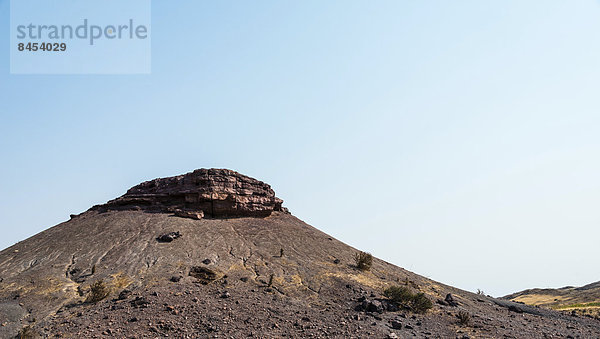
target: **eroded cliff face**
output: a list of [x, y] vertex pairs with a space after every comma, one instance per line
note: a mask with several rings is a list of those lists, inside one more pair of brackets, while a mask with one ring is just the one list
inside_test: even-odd
[[263, 217], [268, 216], [275, 211], [282, 211], [282, 200], [276, 197], [272, 188], [267, 184], [263, 182], [228, 169], [199, 169], [180, 176], [156, 179], [142, 183], [129, 189], [126, 194], [103, 205], [98, 205], [91, 209], [100, 211], [115, 210], [142, 210], [152, 212], [201, 211], [207, 216], [215, 218], [234, 217]]

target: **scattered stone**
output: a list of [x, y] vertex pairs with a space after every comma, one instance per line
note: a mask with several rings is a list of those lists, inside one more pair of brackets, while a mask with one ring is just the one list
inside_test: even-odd
[[332, 262], [335, 264], [339, 264], [340, 262], [340, 260], [338, 259], [336, 259]]
[[155, 239], [158, 241], [161, 242], [171, 242], [176, 239], [180, 237], [182, 237], [181, 236], [180, 232], [176, 231], [178, 232], [172, 232], [165, 234], [161, 235]]
[[150, 303], [148, 300], [143, 297], [139, 296], [130, 302], [133, 307], [139, 308], [143, 308], [148, 307], [148, 306]]
[[170, 279], [171, 282], [175, 282], [175, 283], [180, 281], [182, 278], [182, 276], [172, 276]]
[[371, 312], [380, 313], [380, 314], [384, 312], [384, 308], [382, 303], [380, 301], [376, 300], [364, 300], [362, 303], [358, 304], [355, 308], [355, 310], [360, 311]]
[[226, 291], [227, 292], [222, 293], [220, 297], [220, 298], [224, 298], [223, 299], [231, 297], [230, 293]]
[[394, 333], [392, 332], [388, 334], [387, 338], [390, 339], [395, 339], [400, 338]]
[[202, 263], [206, 265], [212, 264], [210, 263], [213, 261], [210, 261], [212, 260], [207, 258], [203, 260]]

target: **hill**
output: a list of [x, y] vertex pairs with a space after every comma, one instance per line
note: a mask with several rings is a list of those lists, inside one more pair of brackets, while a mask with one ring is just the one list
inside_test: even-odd
[[[589, 317], [576, 317], [562, 313], [471, 293], [428, 279], [376, 258], [362, 261], [357, 268], [357, 250], [305, 223], [288, 212], [269, 185], [230, 170], [202, 169], [181, 176], [153, 180], [134, 187], [121, 197], [83, 213], [0, 252], [0, 337], [9, 338], [18, 335], [70, 338], [143, 337], [211, 338], [270, 337], [361, 338], [396, 338], [401, 337], [466, 338], [599, 337], [600, 321]], [[398, 239], [399, 246], [406, 241], [425, 241], [421, 239]], [[390, 287], [397, 287], [394, 294], [383, 292]]]
[[556, 289], [530, 289], [512, 294], [504, 297], [506, 299], [530, 305], [534, 305], [579, 315], [585, 315], [597, 317], [600, 316], [600, 282], [596, 282], [580, 287], [574, 287], [570, 286]]

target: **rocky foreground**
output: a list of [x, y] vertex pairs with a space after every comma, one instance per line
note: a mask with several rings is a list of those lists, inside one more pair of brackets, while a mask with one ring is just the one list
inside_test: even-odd
[[[10, 338], [19, 334], [66, 338], [143, 338], [170, 337], [181, 338], [302, 337], [327, 338], [600, 338], [600, 321], [592, 317], [567, 314], [466, 292], [425, 278], [376, 258], [368, 268], [359, 269], [354, 257], [359, 251], [308, 225], [285, 211], [269, 186], [228, 170], [199, 170], [183, 176], [155, 180], [134, 187], [124, 196], [84, 213], [0, 252], [0, 338]], [[383, 293], [389, 286], [398, 286], [432, 301], [432, 307], [421, 313], [409, 305], [393, 301]]]

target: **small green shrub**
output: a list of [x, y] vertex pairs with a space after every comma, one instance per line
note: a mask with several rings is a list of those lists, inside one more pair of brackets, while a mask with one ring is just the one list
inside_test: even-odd
[[90, 292], [86, 300], [87, 303], [96, 303], [104, 299], [109, 295], [110, 291], [108, 287], [106, 285], [103, 280], [99, 280], [92, 284], [90, 288]]
[[471, 317], [469, 313], [465, 311], [459, 311], [457, 315], [457, 316], [459, 320], [459, 324], [463, 326], [467, 326], [470, 325], [471, 321]]
[[356, 267], [361, 270], [366, 271], [370, 270], [371, 266], [372, 266], [373, 258], [371, 254], [366, 252], [360, 252], [355, 254], [355, 258]]
[[399, 304], [401, 304], [409, 300], [412, 298], [412, 294], [408, 288], [400, 286], [392, 286], [384, 290], [384, 296]]
[[409, 288], [402, 286], [391, 286], [384, 291], [384, 295], [400, 306], [407, 309], [417, 313], [424, 313], [428, 310], [432, 308], [433, 305], [431, 301], [426, 297], [424, 293], [416, 293], [411, 292]]
[[417, 293], [417, 294], [413, 296], [412, 304], [411, 307], [414, 312], [419, 313], [423, 313], [427, 312], [427, 310], [431, 309], [433, 306], [432, 302], [426, 297], [424, 293]]

